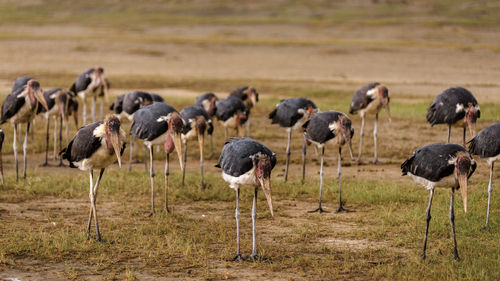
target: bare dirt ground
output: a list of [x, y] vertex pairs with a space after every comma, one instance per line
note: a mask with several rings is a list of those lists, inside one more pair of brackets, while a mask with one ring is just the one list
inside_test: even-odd
[[[12, 36], [2, 39], [0, 46], [0, 91], [7, 94], [14, 76], [44, 72], [77, 74], [91, 65], [101, 64], [110, 75], [152, 75], [165, 77], [231, 79], [265, 79], [297, 83], [307, 83], [319, 88], [353, 90], [371, 81], [380, 81], [390, 86], [392, 101], [406, 103], [428, 101], [449, 86], [466, 85], [480, 102], [500, 103], [500, 81], [499, 30], [456, 27], [394, 26], [366, 27], [313, 27], [289, 24], [255, 26], [237, 25], [222, 25], [170, 26], [121, 31], [77, 26], [0, 26], [0, 34]], [[400, 133], [408, 124], [396, 121], [389, 126], [383, 119], [380, 129], [382, 161], [391, 164], [353, 166], [345, 157], [343, 174], [345, 178], [402, 181], [398, 163], [391, 163], [414, 149], [407, 147], [407, 139], [418, 139], [421, 144], [444, 139], [445, 127], [440, 134], [423, 125], [401, 137]], [[3, 224], [20, 220], [43, 226], [52, 223], [47, 217], [47, 211], [64, 212], [68, 224], [81, 228], [88, 208], [88, 197], [77, 199], [46, 198], [15, 203], [0, 202], [0, 217]], [[48, 264], [41, 261], [19, 257], [13, 266], [0, 268], [0, 278], [7, 280], [66, 280], [68, 275], [61, 274], [71, 268], [79, 268], [78, 279], [101, 280], [104, 273], [96, 272], [85, 263]], [[319, 225], [320, 230], [329, 230], [322, 240], [314, 242], [325, 247], [343, 248], [350, 251], [369, 248], [386, 248], [392, 245], [364, 240], [336, 238], [336, 231], [350, 231], [363, 229], [363, 225], [355, 223], [355, 217], [367, 214], [368, 208], [361, 207], [354, 213], [349, 213], [339, 223], [334, 216], [323, 217]], [[308, 222], [306, 210], [315, 206], [316, 198], [309, 201], [291, 201], [279, 202], [281, 213], [272, 223], [268, 220], [259, 223], [261, 239], [267, 239], [269, 232], [287, 233], [286, 220], [300, 225]], [[289, 273], [262, 271], [225, 263], [213, 267], [218, 276], [241, 280], [298, 280], [307, 278]], [[188, 276], [173, 272], [171, 276], [160, 276], [141, 264], [135, 274], [138, 280], [191, 280]], [[30, 156], [34, 161], [30, 164], [32, 173], [72, 173], [77, 172], [64, 168], [41, 168], [43, 155]], [[215, 205], [203, 214], [212, 217], [232, 217], [233, 202]], [[163, 89], [152, 89], [165, 96], [194, 98], [200, 93], [187, 89]], [[203, 208], [196, 203], [176, 204], [176, 210], [197, 217]], [[99, 202], [100, 216], [121, 219], [113, 211], [115, 202]], [[285, 132], [280, 131], [268, 141], [273, 150], [284, 151]], [[318, 177], [318, 167], [313, 150], [309, 149], [308, 159], [316, 164], [308, 166], [307, 177]], [[365, 162], [371, 159], [371, 124], [369, 120], [366, 133]], [[333, 154], [327, 157], [327, 171], [334, 180], [336, 171], [336, 159]], [[7, 174], [13, 175], [13, 156], [7, 154], [4, 158]], [[193, 151], [188, 164], [188, 171], [198, 170], [197, 157]], [[300, 165], [297, 155], [291, 166], [291, 174], [300, 174]], [[206, 162], [207, 173], [220, 173], [213, 166], [217, 160], [213, 159]], [[275, 180], [282, 181], [283, 167], [281, 162], [274, 172]], [[385, 154], [391, 147], [406, 148], [400, 155]], [[111, 89], [114, 96], [129, 91], [117, 85]], [[296, 135], [293, 154], [299, 155], [300, 140]], [[262, 115], [255, 124], [263, 124], [266, 117]], [[370, 276], [350, 276], [355, 279], [370, 279]], [[143, 169], [143, 164], [135, 164], [134, 169]], [[161, 167], [164, 163], [158, 160], [155, 167]], [[261, 93], [263, 99], [273, 93]], [[326, 199], [331, 208], [334, 203]], [[216, 93], [223, 96], [227, 93]]]

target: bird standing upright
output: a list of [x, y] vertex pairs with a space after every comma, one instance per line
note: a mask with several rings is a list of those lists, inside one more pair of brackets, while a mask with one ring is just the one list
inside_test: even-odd
[[222, 124], [225, 130], [225, 140], [229, 139], [228, 138], [228, 128], [233, 128], [236, 130], [238, 137], [241, 133], [239, 128], [244, 125], [248, 118], [249, 111], [241, 99], [236, 97], [231, 96], [227, 98], [216, 101], [216, 107], [217, 109], [215, 113], [217, 118]]
[[222, 176], [225, 181], [229, 183], [229, 187], [236, 190], [236, 208], [235, 213], [237, 233], [237, 254], [234, 260], [243, 260], [240, 249], [239, 224], [240, 213], [239, 206], [240, 185], [254, 185], [254, 196], [252, 208], [252, 236], [253, 240], [252, 247], [252, 253], [250, 257], [254, 260], [258, 259], [256, 247], [256, 221], [257, 215], [256, 210], [258, 186], [261, 186], [266, 197], [272, 217], [274, 215], [273, 211], [271, 185], [270, 184], [271, 172], [276, 163], [276, 157], [274, 153], [262, 144], [250, 138], [233, 138], [226, 142], [223, 148], [218, 163], [214, 166], [222, 169]]
[[347, 143], [349, 148], [351, 159], [353, 159], [351, 143], [351, 139], [354, 133], [354, 129], [351, 128], [351, 121], [344, 113], [336, 111], [328, 111], [319, 113], [313, 115], [310, 120], [304, 123], [303, 127], [305, 130], [304, 134], [308, 142], [311, 142], [321, 149], [320, 183], [319, 207], [311, 212], [326, 212], [322, 207], [323, 166], [325, 146], [328, 142], [338, 148], [338, 162], [337, 167], [339, 191], [339, 205], [337, 212], [347, 211], [343, 206], [341, 191], [341, 147]]
[[488, 158], [487, 161], [490, 167], [490, 175], [488, 187], [488, 205], [487, 210], [486, 223], [485, 227], [489, 226], [490, 205], [492, 190], [492, 180], [493, 176], [494, 162], [500, 158], [500, 123], [496, 123], [480, 131], [474, 138], [469, 141], [469, 152], [482, 158]]
[[464, 88], [460, 87], [456, 87], [454, 88], [449, 88], [437, 96], [429, 107], [426, 117], [428, 122], [433, 126], [436, 124], [448, 124], [448, 135], [447, 142], [450, 143], [451, 126], [464, 118], [464, 122], [457, 124], [463, 128], [463, 145], [465, 148], [466, 131], [466, 127], [468, 127], [472, 138], [476, 135], [476, 122], [477, 118], [480, 118], [480, 108], [477, 101], [471, 92]]
[[23, 172], [23, 178], [26, 178], [26, 171], [27, 159], [26, 155], [27, 151], [27, 142], [30, 123], [35, 118], [39, 102], [46, 110], [48, 107], [43, 96], [43, 91], [39, 82], [29, 77], [21, 77], [16, 79], [12, 92], [7, 96], [2, 105], [2, 109], [1, 124], [9, 121], [14, 126], [13, 145], [16, 167], [16, 182], [18, 179], [18, 169], [17, 146], [17, 124], [27, 123], [27, 128], [25, 133], [25, 137], [23, 145], [23, 155], [24, 159]]
[[[188, 106], [181, 111], [180, 114], [184, 121], [185, 125], [183, 131], [182, 137], [182, 141], [184, 145], [184, 155], [183, 157], [184, 167], [186, 167], [187, 155], [187, 140], [197, 137], [198, 139], [200, 155], [200, 161], [201, 181], [200, 186], [204, 189], [204, 156], [203, 154], [205, 129], [210, 136], [213, 132], [213, 127], [212, 122], [208, 114], [203, 107], [197, 106]], [[184, 186], [185, 174], [186, 169], [183, 169], [182, 186]]]
[[168, 187], [169, 165], [169, 154], [175, 149], [177, 152], [181, 169], [184, 169], [182, 158], [182, 153], [181, 136], [184, 125], [183, 121], [179, 113], [171, 106], [162, 102], [158, 102], [141, 108], [134, 114], [133, 121], [130, 132], [134, 137], [144, 140], [145, 145], [148, 147], [150, 154], [150, 169], [151, 191], [151, 211], [150, 215], [154, 215], [154, 179], [153, 156], [153, 150], [152, 146], [156, 144], [163, 144], [165, 148], [166, 156], [165, 171], [165, 210], [169, 213], [168, 202]]
[[357, 162], [360, 163], [362, 151], [362, 144], [364, 135], [365, 117], [366, 114], [375, 114], [375, 118], [373, 134], [374, 138], [374, 163], [378, 163], [377, 144], [378, 120], [378, 115], [381, 109], [385, 108], [391, 122], [391, 117], [389, 107], [389, 103], [390, 99], [387, 87], [377, 82], [374, 82], [364, 86], [356, 91], [353, 96], [349, 112], [351, 114], [356, 114], [358, 111], [362, 121], [360, 135], [360, 141]]
[[250, 110], [255, 106], [259, 99], [259, 95], [255, 88], [250, 86], [244, 86], [238, 88], [234, 90], [230, 93], [230, 96], [232, 96], [240, 98], [248, 109], [249, 110], [248, 114], [247, 127], [247, 135], [250, 136], [250, 129], [251, 125], [250, 120]]
[[[212, 119], [213, 119], [215, 115], [216, 111], [216, 103], [218, 99], [216, 95], [212, 93], [206, 93], [197, 97], [194, 104], [195, 106], [199, 106], [203, 107], [208, 114], [211, 120]], [[210, 159], [213, 155], [213, 134], [209, 134], [209, 157]]]
[[[318, 112], [319, 110], [315, 104], [311, 100], [301, 97], [295, 98], [282, 100], [268, 116], [272, 120], [272, 124], [279, 124], [279, 126], [287, 129], [288, 139], [286, 151], [286, 166], [284, 180], [286, 182], [288, 177], [288, 173], [290, 154], [290, 143], [292, 130], [303, 130], [302, 125], [310, 119], [313, 114]], [[305, 168], [306, 146], [306, 140], [304, 136], [302, 152], [302, 182], [305, 182]]]
[[422, 258], [425, 259], [426, 255], [426, 249], [429, 224], [431, 217], [430, 211], [435, 187], [451, 188], [451, 194], [449, 216], [454, 246], [454, 259], [459, 259], [455, 236], [454, 211], [454, 194], [456, 189], [460, 189], [462, 194], [464, 208], [464, 212], [467, 212], [467, 182], [469, 177], [473, 174], [476, 167], [476, 162], [466, 150], [462, 146], [455, 144], [450, 144], [438, 143], [419, 147], [401, 166], [402, 172], [402, 176], [409, 175], [415, 181], [430, 191], [430, 195], [426, 215], [426, 226]]
[[2, 129], [0, 129], [0, 179], [3, 186], [4, 182], [3, 167], [2, 150], [3, 144], [5, 136], [5, 135]]
[[[104, 121], [99, 121], [80, 128], [75, 136], [68, 145], [68, 146], [61, 151], [62, 158], [68, 160], [71, 168], [78, 168], [81, 170], [88, 170], [90, 178], [90, 187], [89, 196], [91, 205], [90, 208], [89, 218], [85, 235], [89, 235], [92, 218], [93, 216], [96, 230], [96, 240], [101, 242], [101, 237], [98, 223], [96, 207], [95, 203], [97, 195], [97, 190], [105, 168], [117, 160], [121, 168], [121, 156], [125, 148], [125, 133], [120, 127], [120, 122], [118, 118], [112, 115], [107, 115]], [[95, 183], [93, 183], [93, 169], [100, 169], [100, 173]]]
[[102, 67], [94, 67], [96, 68], [91, 68], [80, 74], [72, 85], [70, 91], [77, 95], [82, 99], [83, 107], [83, 124], [85, 125], [87, 121], [86, 102], [86, 97], [92, 97], [92, 106], [91, 110], [92, 122], [95, 122], [96, 114], [95, 115], [96, 107], [96, 100], [97, 90], [102, 87], [103, 94], [107, 96], [108, 87], [108, 83], [106, 83], [104, 75], [104, 71]]

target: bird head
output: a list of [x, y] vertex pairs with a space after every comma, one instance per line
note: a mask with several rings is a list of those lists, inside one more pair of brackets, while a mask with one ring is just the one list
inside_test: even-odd
[[475, 169], [476, 165], [475, 160], [471, 157], [469, 153], [464, 151], [459, 151], [454, 158], [450, 159], [450, 163], [455, 164], [455, 178], [459, 189], [460, 189], [463, 201], [464, 208], [464, 212], [467, 212], [467, 197], [468, 183], [468, 179]]
[[380, 102], [384, 107], [385, 108], [389, 118], [390, 123], [391, 121], [391, 117], [389, 105], [390, 100], [389, 93], [389, 92], [386, 86], [380, 85], [378, 88], [378, 96], [380, 100]]
[[110, 114], [106, 116], [104, 123], [105, 125], [106, 139], [106, 143], [109, 150], [113, 150], [117, 157], [118, 163], [121, 169], [121, 150], [122, 144], [120, 138], [120, 120], [115, 116]]
[[465, 121], [467, 126], [468, 126], [471, 137], [474, 137], [476, 134], [476, 123], [478, 116], [478, 107], [473, 106], [470, 102], [465, 110], [466, 112]]
[[272, 193], [270, 183], [271, 174], [272, 166], [270, 157], [267, 155], [259, 152], [255, 155], [251, 156], [255, 169], [256, 183], [261, 185], [267, 200], [270, 211], [272, 216], [274, 216], [273, 210], [272, 199]]
[[75, 124], [75, 127], [78, 128], [78, 107], [79, 105], [78, 100], [76, 95], [69, 91], [67, 91], [67, 94], [69, 98], [67, 108], [67, 114], [69, 115], [73, 115], [74, 120]]
[[41, 87], [39, 82], [33, 79], [32, 79], [27, 82], [27, 86], [28, 96], [32, 107], [36, 105], [37, 100], [44, 108], [44, 109], [48, 111], [48, 106], [43, 95], [43, 90]]
[[212, 116], [215, 115], [216, 109], [216, 103], [218, 99], [216, 96], [214, 96], [210, 98], [209, 102], [209, 106], [207, 112], [210, 115], [208, 116]]
[[[166, 119], [168, 124], [168, 128], [169, 134], [168, 132], [167, 140], [165, 146], [165, 151], [168, 153], [173, 150], [171, 146], [172, 140], [173, 138], [173, 144], [177, 152], [180, 164], [181, 170], [185, 169], [182, 160], [183, 151], [181, 141], [181, 137], [183, 130], [184, 126], [184, 122], [179, 113], [175, 111], [168, 115]], [[170, 136], [170, 141], [169, 139]]]

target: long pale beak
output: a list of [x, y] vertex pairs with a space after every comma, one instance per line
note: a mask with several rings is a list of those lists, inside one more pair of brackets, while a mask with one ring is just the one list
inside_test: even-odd
[[198, 140], [200, 152], [200, 160], [203, 161], [204, 153], [204, 134], [198, 134]]
[[240, 138], [243, 137], [244, 137], [244, 132], [245, 134], [244, 130], [241, 129], [241, 126], [238, 125], [237, 127], [237, 131], [238, 135]]
[[472, 138], [476, 136], [476, 123], [474, 122], [467, 122], [467, 123], [471, 137]]
[[75, 124], [75, 128], [77, 129], [79, 128], [78, 125], [78, 112], [74, 111], [76, 112], [72, 112]]
[[175, 148], [177, 152], [180, 165], [182, 171], [184, 170], [183, 159], [183, 150], [181, 138], [181, 133], [173, 133], [173, 139]]
[[353, 161], [354, 160], [352, 148], [352, 142], [350, 137], [348, 140], [348, 145], [351, 161]]
[[385, 105], [385, 109], [388, 115], [389, 121], [390, 122], [392, 122], [391, 116], [390, 112], [389, 103], [386, 103]]
[[120, 156], [121, 149], [119, 137], [119, 134], [117, 133], [111, 133], [110, 139], [114, 150], [117, 157], [118, 162], [120, 169], [121, 167], [121, 154]]
[[461, 192], [463, 202], [464, 210], [465, 214], [467, 211], [467, 190], [468, 186], [467, 179], [467, 175], [463, 174], [465, 175], [460, 175], [458, 176], [458, 180]]
[[45, 110], [49, 111], [48, 106], [43, 96], [43, 91], [40, 89], [36, 90], [35, 89], [34, 95], [36, 99], [40, 102], [45, 109]]
[[274, 216], [272, 201], [272, 194], [270, 184], [270, 180], [269, 178], [265, 178], [260, 180], [261, 185], [267, 200], [270, 211], [272, 216]]

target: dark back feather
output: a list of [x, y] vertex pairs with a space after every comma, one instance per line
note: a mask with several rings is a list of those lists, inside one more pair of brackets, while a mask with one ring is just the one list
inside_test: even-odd
[[82, 91], [87, 89], [88, 85], [90, 84], [92, 80], [91, 80], [90, 76], [95, 70], [94, 68], [90, 68], [83, 72], [84, 73], [79, 74], [75, 81], [72, 85], [70, 89], [73, 93], [78, 94], [78, 92]]
[[370, 90], [381, 84], [377, 82], [373, 82], [373, 83], [368, 84], [359, 89], [354, 93], [350, 107], [349, 113], [354, 114], [359, 110], [366, 108], [371, 101], [372, 103], [373, 99], [366, 93]]
[[[427, 121], [433, 125], [438, 124], [453, 124], [465, 117], [465, 111], [463, 110], [457, 112], [457, 103], [467, 108], [468, 104], [475, 106], [478, 104], [477, 101], [471, 92], [464, 88], [460, 87], [456, 87], [454, 88], [448, 88], [443, 92], [436, 96], [436, 97], [430, 106], [426, 115]], [[480, 113], [478, 110], [477, 115], [479, 119]]]
[[104, 123], [103, 121], [99, 121], [80, 128], [74, 138], [69, 143], [67, 148], [63, 149], [60, 153], [62, 155], [62, 159], [68, 160], [71, 168], [77, 168], [71, 163], [77, 162], [90, 157], [101, 145], [101, 138], [95, 137], [93, 131], [100, 125]]
[[110, 110], [113, 110], [115, 114], [120, 114], [123, 110], [123, 101], [125, 97], [125, 95], [118, 95], [115, 100], [111, 106], [110, 105]]
[[[63, 89], [59, 88], [54, 88], [43, 92], [43, 96], [46, 103], [49, 111], [54, 107], [55, 103], [55, 96], [52, 96]], [[47, 111], [43, 106], [39, 105], [37, 108], [37, 114], [47, 112]]]
[[214, 167], [222, 168], [223, 172], [234, 177], [239, 177], [252, 169], [254, 164], [253, 160], [249, 157], [259, 153], [267, 155], [270, 159], [271, 163], [271, 170], [276, 165], [276, 156], [272, 151], [262, 144], [248, 137], [243, 138], [232, 138], [226, 142], [223, 148], [218, 162]]
[[217, 109], [216, 114], [217, 119], [220, 120], [225, 121], [234, 116], [238, 111], [244, 113], [247, 117], [249, 111], [241, 99], [238, 98], [233, 96], [230, 96], [229, 98], [223, 99], [217, 101], [216, 104]]
[[134, 115], [130, 133], [131, 132], [133, 136], [144, 140], [151, 141], [165, 133], [168, 129], [168, 123], [164, 121], [157, 121], [161, 117], [165, 117], [173, 112], [177, 112], [173, 107], [165, 103], [158, 102], [141, 108]]
[[135, 113], [138, 110], [145, 104], [152, 104], [153, 102], [152, 96], [149, 93], [141, 91], [134, 91], [125, 95], [122, 105], [122, 110], [131, 115]]
[[351, 126], [351, 122], [344, 113], [336, 111], [327, 111], [325, 112], [317, 113], [312, 116], [310, 120], [303, 125], [303, 127], [305, 130], [305, 134], [306, 138], [321, 144], [326, 142], [335, 137], [336, 135], [330, 130], [329, 125], [334, 122], [337, 122], [341, 116], [347, 117], [349, 129]]
[[269, 115], [269, 118], [272, 119], [272, 124], [279, 124], [280, 126], [285, 128], [294, 126], [296, 122], [302, 118], [304, 114], [298, 112], [299, 108], [300, 109], [308, 110], [308, 108], [317, 109], [317, 107], [311, 100], [301, 97], [297, 97], [299, 98], [294, 98], [283, 100], [280, 103]]
[[15, 87], [15, 91], [14, 91], [8, 95], [7, 96], [2, 104], [2, 109], [1, 124], [5, 123], [8, 119], [12, 118], [20, 109], [25, 103], [25, 98], [23, 97], [19, 97], [18, 99], [18, 95], [22, 93], [25, 89], [27, 85], [25, 85], [21, 87]]
[[494, 157], [500, 154], [500, 122], [492, 125], [480, 131], [473, 139], [469, 141], [469, 152], [475, 155], [479, 155], [482, 158], [490, 157]]

